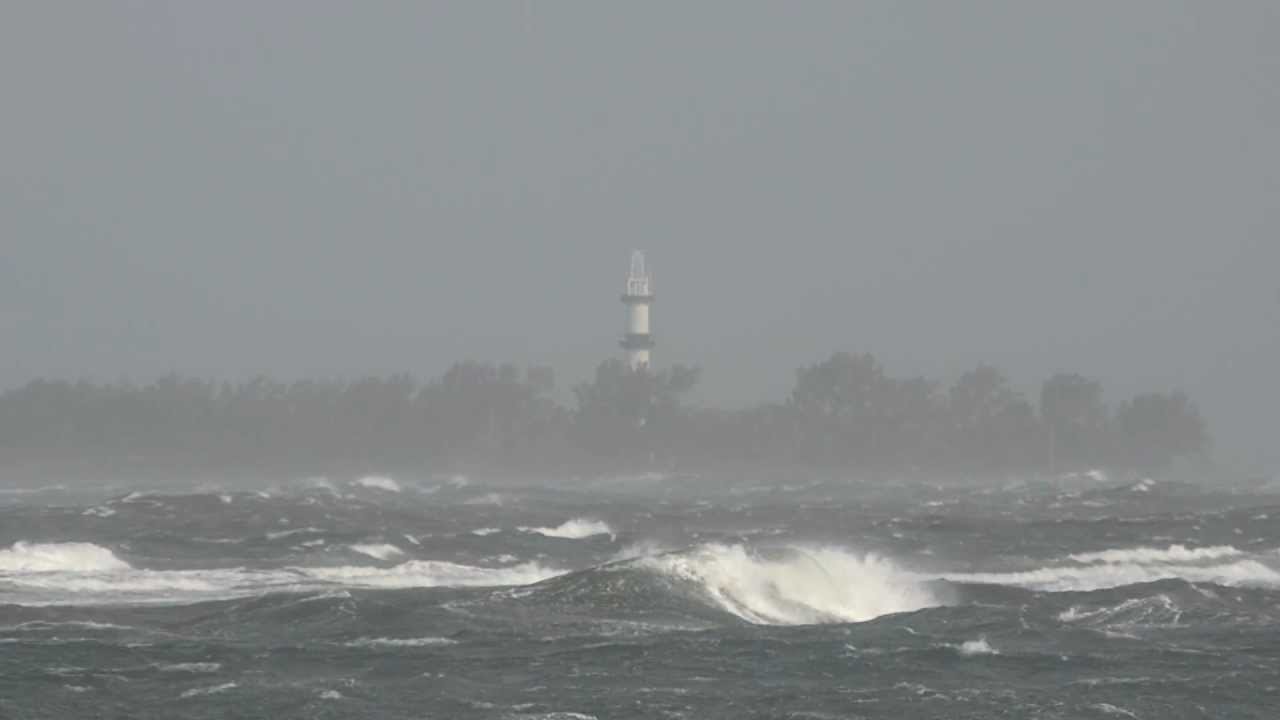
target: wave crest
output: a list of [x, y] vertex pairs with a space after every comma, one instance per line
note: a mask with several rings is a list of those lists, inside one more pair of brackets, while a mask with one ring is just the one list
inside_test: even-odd
[[549, 537], [572, 539], [582, 539], [599, 535], [605, 535], [614, 536], [613, 529], [603, 521], [586, 518], [573, 518], [556, 527], [521, 527], [520, 531], [539, 534]]
[[793, 625], [838, 622], [861, 622], [891, 613], [906, 612], [942, 604], [924, 585], [914, 580], [889, 561], [874, 554], [860, 555], [836, 548], [809, 548], [790, 546], [766, 552], [755, 552], [743, 546], [714, 544], [676, 553], [648, 557], [635, 561], [638, 566], [694, 585], [722, 609], [755, 624]]
[[0, 550], [0, 572], [97, 572], [127, 570], [132, 569], [129, 564], [115, 556], [111, 550], [91, 543], [30, 543], [20, 540], [8, 549]]
[[1082, 568], [1070, 567], [1045, 568], [1029, 571], [1005, 573], [977, 573], [945, 576], [950, 581], [1010, 585], [1051, 592], [1070, 591], [1091, 591], [1170, 579], [1176, 579], [1230, 586], [1280, 585], [1280, 573], [1257, 561], [1243, 560], [1233, 563], [1210, 566], [1193, 566], [1118, 564], [1101, 565]]
[[350, 586], [381, 588], [515, 586], [535, 583], [562, 574], [561, 570], [551, 569], [534, 562], [528, 562], [517, 565], [493, 568], [472, 566], [437, 560], [413, 560], [388, 568], [342, 566], [325, 568], [293, 568], [298, 572], [313, 579]]
[[1184, 545], [1175, 544], [1163, 549], [1154, 547], [1143, 547], [1112, 549], [1095, 552], [1071, 554], [1068, 558], [1079, 563], [1105, 563], [1116, 564], [1121, 563], [1150, 564], [1174, 562], [1196, 562], [1243, 556], [1243, 551], [1231, 546], [1214, 546], [1198, 548], [1188, 548]]
[[352, 551], [383, 561], [387, 561], [398, 556], [404, 555], [404, 551], [394, 545], [387, 543], [379, 544], [356, 544], [349, 546]]

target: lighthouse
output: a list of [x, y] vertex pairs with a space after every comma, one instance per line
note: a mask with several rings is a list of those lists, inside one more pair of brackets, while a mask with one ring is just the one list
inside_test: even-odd
[[634, 371], [649, 368], [651, 360], [651, 350], [655, 344], [650, 333], [650, 306], [653, 300], [651, 277], [646, 268], [644, 254], [638, 250], [631, 254], [630, 268], [622, 301], [627, 307], [627, 331], [621, 342], [621, 347], [627, 352], [629, 366]]

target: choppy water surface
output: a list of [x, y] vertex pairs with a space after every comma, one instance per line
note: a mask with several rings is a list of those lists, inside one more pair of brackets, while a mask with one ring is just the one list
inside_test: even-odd
[[1273, 718], [1280, 699], [1280, 496], [1231, 493], [1163, 482], [1119, 483], [1098, 479], [1067, 487], [1016, 482], [994, 489], [923, 486], [900, 488], [822, 481], [752, 486], [648, 476], [567, 483], [557, 488], [462, 479], [297, 482], [262, 490], [164, 490], [113, 494], [10, 493], [0, 498], [0, 718], [349, 718]]

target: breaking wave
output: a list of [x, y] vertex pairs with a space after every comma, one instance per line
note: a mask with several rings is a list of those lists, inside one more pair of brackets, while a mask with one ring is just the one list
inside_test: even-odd
[[189, 698], [219, 694], [238, 687], [237, 683], [233, 682], [229, 682], [220, 685], [202, 688], [196, 688], [185, 691], [179, 696], [180, 700]]
[[791, 546], [765, 552], [751, 550], [743, 546], [710, 544], [682, 552], [640, 558], [637, 565], [678, 581], [689, 583], [719, 607], [748, 622], [759, 624], [790, 625], [866, 621], [887, 614], [912, 611], [942, 604], [926, 587], [898, 569], [892, 562], [873, 554], [862, 555], [831, 547], [808, 548]]
[[1188, 548], [1182, 545], [1172, 545], [1164, 549], [1148, 547], [1113, 549], [1096, 552], [1072, 554], [1062, 564], [1024, 571], [947, 574], [942, 577], [947, 581], [1007, 585], [1043, 591], [1090, 591], [1174, 579], [1195, 583], [1210, 583], [1228, 586], [1280, 587], [1280, 572], [1258, 560], [1245, 557], [1245, 553], [1231, 546]]
[[89, 543], [30, 543], [19, 541], [10, 548], [0, 551], [0, 572], [83, 572], [129, 570], [131, 566], [118, 558], [108, 549]]
[[386, 561], [398, 556], [404, 555], [404, 551], [393, 545], [386, 543], [380, 544], [359, 544], [351, 545], [350, 549], [355, 552], [380, 560]]
[[368, 489], [375, 489], [390, 492], [398, 493], [402, 491], [400, 484], [392, 478], [383, 476], [367, 476], [354, 481], [354, 484]]
[[[240, 568], [165, 570], [138, 569], [115, 556], [112, 550], [88, 543], [18, 543], [0, 553], [0, 601], [34, 606], [64, 605], [183, 603], [259, 595], [271, 592], [300, 592], [339, 584], [351, 587], [388, 588], [505, 586], [533, 584], [564, 572], [532, 562], [501, 567], [478, 567], [437, 560], [412, 560], [390, 567], [347, 566], [325, 567], [297, 567], [255, 570]], [[386, 560], [404, 552], [389, 545], [355, 546], [351, 549]]]
[[1110, 549], [1097, 552], [1070, 554], [1069, 559], [1079, 563], [1124, 563], [1149, 564], [1175, 562], [1193, 562], [1243, 556], [1243, 552], [1231, 546], [1216, 546], [1200, 548], [1189, 548], [1179, 543], [1163, 549], [1151, 547], [1142, 547], [1122, 549]]
[[573, 518], [556, 527], [521, 527], [520, 531], [539, 534], [549, 537], [572, 539], [582, 539], [599, 535], [615, 536], [612, 529], [606, 522], [585, 518]]
[[344, 643], [349, 647], [417, 647], [454, 645], [458, 642], [449, 638], [428, 636], [430, 637], [406, 638], [390, 638], [386, 637], [368, 638], [362, 638]]
[[962, 643], [955, 648], [957, 652], [963, 656], [969, 657], [983, 655], [998, 655], [1000, 652], [991, 646], [984, 636], [974, 640], [969, 640]]
[[299, 572], [310, 578], [344, 585], [377, 588], [509, 586], [532, 584], [562, 574], [562, 570], [552, 569], [533, 562], [504, 567], [478, 567], [437, 560], [413, 560], [388, 568], [360, 567], [294, 568]]

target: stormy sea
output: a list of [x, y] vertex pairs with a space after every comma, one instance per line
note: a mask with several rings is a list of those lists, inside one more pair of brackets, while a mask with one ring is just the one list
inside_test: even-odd
[[1280, 702], [1280, 500], [1274, 488], [1226, 489], [1149, 478], [1120, 480], [1094, 473], [1075, 477], [973, 485], [764, 478], [754, 482], [656, 474], [541, 482], [450, 477], [317, 478], [276, 483], [31, 488], [0, 493], [0, 717], [7, 718], [1013, 718], [1275, 718]]

